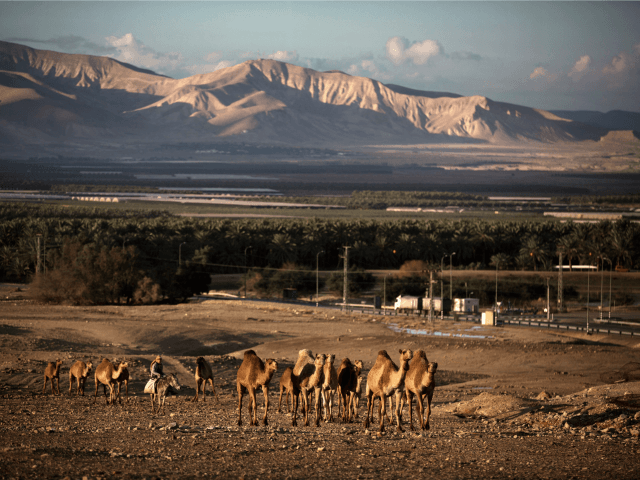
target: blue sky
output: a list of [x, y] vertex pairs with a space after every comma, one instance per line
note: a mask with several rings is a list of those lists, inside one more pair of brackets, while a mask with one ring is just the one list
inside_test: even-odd
[[272, 58], [319, 70], [339, 70], [417, 89], [453, 92], [465, 95], [483, 95], [493, 99], [545, 109], [600, 110], [640, 110], [640, 2], [228, 2], [47, 2], [0, 2], [0, 39], [39, 48], [65, 52], [108, 56], [176, 78], [208, 72], [257, 58]]

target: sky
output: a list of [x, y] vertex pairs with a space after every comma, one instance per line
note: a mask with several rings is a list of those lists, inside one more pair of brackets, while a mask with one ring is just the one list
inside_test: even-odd
[[420, 90], [487, 96], [494, 100], [550, 110], [624, 110], [640, 112], [640, 2], [548, 2], [526, 1], [511, 2], [459, 1], [419, 2], [304, 2], [192, 2], [188, 1], [148, 2], [86, 1], [74, 2], [29, 2], [0, 1], [0, 40], [23, 44], [33, 48], [110, 57], [175, 78], [205, 73], [257, 58], [270, 58], [322, 71], [335, 70]]

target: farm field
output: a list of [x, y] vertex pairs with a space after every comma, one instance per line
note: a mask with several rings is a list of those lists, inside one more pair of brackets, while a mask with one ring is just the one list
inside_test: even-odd
[[[27, 289], [5, 284], [0, 289], [0, 396], [0, 446], [3, 452], [0, 464], [4, 477], [137, 478], [219, 477], [224, 478], [397, 478], [405, 475], [450, 478], [636, 478], [639, 467], [640, 383], [637, 376], [640, 357], [638, 339], [550, 332], [528, 328], [478, 327], [446, 321], [429, 326], [433, 335], [415, 336], [393, 332], [388, 326], [396, 320], [364, 315], [346, 315], [334, 310], [256, 301], [214, 300], [173, 305], [76, 307], [43, 305], [30, 301]], [[318, 426], [293, 426], [290, 415], [276, 412], [278, 383], [283, 370], [294, 363], [301, 348], [363, 361], [365, 377], [380, 350], [385, 349], [397, 364], [399, 349], [424, 350], [429, 360], [438, 363], [430, 431], [409, 431], [407, 406], [402, 413], [404, 433], [387, 424], [385, 432], [379, 435], [377, 419], [369, 429], [364, 429], [364, 400], [355, 423], [323, 422]], [[274, 358], [279, 365], [270, 385], [269, 426], [248, 427], [246, 396], [243, 406], [243, 426], [237, 426], [236, 372], [245, 350], [252, 348], [262, 359]], [[131, 377], [128, 400], [110, 407], [101, 395], [95, 404], [93, 375], [88, 379], [84, 397], [69, 396], [68, 369], [75, 360], [99, 362], [103, 357], [128, 361]], [[152, 415], [148, 396], [142, 393], [150, 362], [158, 353], [163, 355], [166, 373], [177, 373], [183, 388], [166, 403], [166, 415]], [[195, 392], [194, 372], [196, 356], [204, 356], [213, 367], [217, 400], [208, 393], [206, 402], [189, 403]], [[42, 393], [45, 362], [63, 359], [60, 380], [61, 397]], [[407, 317], [402, 326], [424, 326], [421, 319]], [[258, 414], [263, 412], [262, 394], [258, 395]]]

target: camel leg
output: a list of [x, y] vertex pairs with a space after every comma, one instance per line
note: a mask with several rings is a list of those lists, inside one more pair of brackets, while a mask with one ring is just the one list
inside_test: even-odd
[[287, 393], [283, 387], [284, 386], [280, 386], [280, 391], [278, 407], [277, 412], [280, 413], [281, 413], [281, 404], [283, 393], [285, 393], [285, 403], [287, 399], [288, 391]]
[[395, 398], [396, 396], [396, 413], [397, 425], [397, 429], [399, 432], [403, 432], [404, 430], [402, 429], [401, 422], [400, 405], [401, 401], [402, 393], [401, 391], [396, 391]]
[[242, 399], [243, 393], [242, 388], [238, 383], [238, 390], [237, 388], [238, 398], [238, 426], [242, 426], [242, 417], [241, 413]]
[[44, 383], [43, 387], [42, 394], [45, 394], [46, 390], [47, 378], [48, 377], [44, 376]]
[[249, 402], [252, 420], [251, 419], [251, 424], [252, 426], [256, 426], [258, 425], [257, 418], [257, 404], [256, 393], [255, 389], [251, 388], [250, 390], [249, 388], [249, 394], [250, 402]]
[[197, 402], [199, 394], [200, 386], [201, 383], [199, 378], [196, 382], [196, 393], [194, 397], [193, 397], [191, 401], [193, 402]]
[[308, 405], [309, 400], [308, 399], [308, 391], [305, 391], [302, 393], [304, 401], [305, 417], [305, 426], [309, 426], [308, 414], [309, 410]]
[[[410, 431], [414, 431], [412, 416], [412, 409], [413, 393], [410, 391], [408, 389], [406, 393], [407, 397], [407, 401], [409, 410], [410, 424]], [[420, 418], [418, 415], [418, 419]]]
[[216, 402], [219, 402], [217, 394], [215, 390], [214, 385], [213, 378], [210, 378], [209, 380], [212, 390], [212, 396], [215, 397]]
[[320, 406], [321, 398], [324, 398], [322, 391], [317, 387], [314, 388], [316, 397], [315, 407], [316, 417], [315, 426], [319, 428], [320, 420]]
[[[72, 390], [73, 378], [70, 374], [69, 379], [69, 394], [67, 395], [71, 396], [72, 394]], [[79, 382], [79, 379], [78, 380]]]
[[85, 376], [82, 380], [81, 384], [79, 379], [78, 382], [78, 393], [82, 396], [84, 396], [84, 392], [86, 383], [86, 378]]
[[156, 413], [155, 412], [154, 394], [150, 394], [151, 405], [152, 409], [152, 414]]
[[264, 408], [264, 410], [263, 425], [268, 425], [267, 415], [268, 411], [269, 402], [268, 391], [268, 386], [263, 384], [262, 388], [265, 401]]
[[125, 389], [126, 401], [128, 404], [128, 380], [125, 380]]
[[292, 401], [292, 426], [297, 426], [297, 422], [296, 418], [297, 416], [298, 402], [298, 395], [296, 395], [292, 392], [291, 391]]
[[386, 398], [384, 394], [381, 394], [380, 397], [379, 418], [380, 416], [380, 433], [384, 432], [384, 421], [386, 414]]
[[433, 392], [429, 392], [431, 393], [427, 393], [426, 398], [427, 396], [427, 411], [424, 429], [429, 431], [430, 427], [430, 426], [429, 422], [431, 413], [431, 404]]
[[365, 419], [365, 423], [363, 427], [368, 428], [370, 424], [371, 413], [372, 409], [372, 404], [371, 406], [372, 400], [371, 396], [367, 391], [367, 415]]

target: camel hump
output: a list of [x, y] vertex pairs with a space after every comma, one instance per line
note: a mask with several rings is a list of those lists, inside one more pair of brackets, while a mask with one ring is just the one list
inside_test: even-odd
[[427, 361], [427, 357], [425, 352], [422, 350], [417, 350], [414, 354], [414, 358], [420, 358], [425, 360], [426, 361]]
[[206, 363], [205, 359], [202, 357], [198, 357], [196, 361], [197, 365], [203, 367]]
[[250, 356], [257, 356], [256, 352], [253, 350], [246, 350], [244, 354], [245, 357]]
[[387, 352], [386, 350], [382, 350], [378, 352], [378, 356], [380, 357], [384, 357], [385, 358], [390, 359], [390, 357]]

